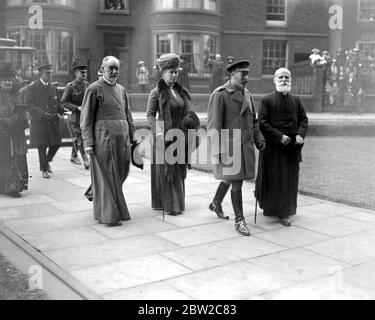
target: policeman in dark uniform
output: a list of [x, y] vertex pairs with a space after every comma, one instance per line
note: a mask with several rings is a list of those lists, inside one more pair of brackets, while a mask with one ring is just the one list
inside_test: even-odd
[[75, 164], [81, 164], [77, 152], [79, 149], [84, 163], [85, 169], [89, 169], [89, 160], [87, 155], [84, 150], [83, 146], [82, 133], [80, 126], [80, 120], [82, 105], [83, 98], [87, 87], [88, 87], [89, 83], [86, 79], [87, 79], [87, 66], [83, 65], [76, 65], [72, 68], [75, 75], [75, 80], [67, 84], [62, 97], [62, 103], [64, 107], [72, 112], [72, 114], [69, 119], [69, 123], [74, 137], [72, 152], [70, 161]]
[[53, 159], [61, 144], [61, 135], [59, 123], [59, 114], [63, 115], [65, 110], [60, 104], [57, 94], [57, 88], [52, 82], [52, 64], [46, 64], [36, 68], [40, 75], [40, 78], [28, 86], [25, 93], [25, 103], [28, 107], [31, 118], [30, 125], [30, 144], [38, 147], [40, 169], [43, 173], [43, 178], [50, 178], [52, 170], [49, 164]]

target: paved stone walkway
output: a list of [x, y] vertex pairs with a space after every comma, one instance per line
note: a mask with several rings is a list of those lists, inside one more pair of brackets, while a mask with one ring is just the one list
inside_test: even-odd
[[275, 219], [263, 217], [260, 209], [256, 226], [254, 223], [254, 212], [253, 183], [246, 183], [243, 192], [245, 215], [253, 236], [247, 237], [240, 236], [234, 229], [234, 219], [228, 194], [223, 203], [224, 211], [231, 216], [229, 221], [218, 220], [207, 208], [218, 184], [210, 174], [192, 170], [188, 172], [186, 184], [186, 214], [177, 217], [167, 216], [163, 222], [161, 211], [150, 210], [150, 182], [148, 165], [144, 172], [132, 166], [130, 176], [123, 186], [132, 219], [119, 227], [112, 228], [96, 223], [92, 215], [92, 204], [82, 196], [90, 181], [89, 172], [69, 162], [70, 147], [60, 149], [52, 165], [54, 172], [53, 179], [42, 179], [38, 167], [37, 151], [29, 150], [28, 159], [31, 176], [30, 190], [24, 193], [22, 199], [12, 199], [0, 194], [0, 222], [16, 236], [27, 242], [66, 273], [104, 299], [264, 299], [375, 299], [375, 212], [300, 195], [298, 213], [293, 219], [293, 226], [289, 228], [281, 226]]

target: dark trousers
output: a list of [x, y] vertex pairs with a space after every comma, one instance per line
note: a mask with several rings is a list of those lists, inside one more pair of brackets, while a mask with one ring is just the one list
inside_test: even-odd
[[[40, 167], [40, 171], [47, 171], [48, 167], [48, 163], [52, 161], [58, 150], [60, 146], [61, 145], [52, 145], [48, 146], [44, 145], [39, 145], [38, 148], [39, 159]], [[47, 146], [48, 148], [48, 153], [47, 150]]]
[[68, 125], [70, 126], [73, 137], [72, 136], [74, 145], [72, 147], [71, 158], [75, 158], [78, 157], [77, 151], [79, 150], [83, 159], [87, 161], [88, 158], [84, 150], [83, 143], [82, 132], [79, 125], [75, 123], [69, 123]]

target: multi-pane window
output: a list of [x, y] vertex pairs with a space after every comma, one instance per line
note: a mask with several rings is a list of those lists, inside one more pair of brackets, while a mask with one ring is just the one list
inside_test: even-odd
[[55, 0], [55, 4], [66, 6], [74, 7], [75, 5], [75, 0]]
[[24, 1], [25, 0], [7, 0], [6, 4], [8, 5], [6, 6], [11, 6], [22, 5]]
[[207, 10], [216, 11], [217, 9], [217, 0], [204, 0], [204, 9]]
[[267, 21], [273, 21], [284, 22], [286, 19], [286, 0], [267, 0], [267, 8], [266, 17]]
[[70, 68], [71, 67], [74, 50], [74, 37], [72, 33], [67, 31], [57, 31], [57, 70], [60, 71], [65, 71], [67, 72]]
[[179, 0], [178, 3], [178, 8], [185, 8], [200, 9], [201, 7], [201, 0]]
[[49, 3], [49, 0], [25, 0], [26, 5], [27, 4], [38, 3]]
[[10, 6], [20, 5], [27, 4], [39, 4], [43, 3], [47, 4], [53, 4], [66, 6], [75, 7], [75, 4], [76, 0], [7, 0], [7, 5]]
[[217, 11], [218, 1], [216, 0], [154, 0], [155, 4], [155, 8], [156, 10], [177, 9], [201, 9], [213, 11]]
[[129, 10], [129, 0], [101, 0], [104, 1], [104, 5], [103, 7], [104, 11], [120, 12], [120, 13], [125, 11], [128, 12]]
[[30, 47], [35, 47], [36, 51], [35, 57], [37, 61], [37, 64], [46, 64], [50, 63], [50, 61], [49, 57], [51, 53], [51, 47], [50, 43], [49, 32], [44, 30], [30, 30], [26, 32], [26, 45]]
[[170, 53], [172, 49], [172, 39], [173, 35], [171, 34], [166, 34], [164, 35], [157, 35], [156, 38], [156, 54], [157, 58], [166, 53]]
[[156, 0], [156, 8], [160, 10], [165, 9], [173, 9], [174, 7], [174, 0]]
[[196, 33], [178, 33], [159, 34], [155, 36], [155, 58], [156, 58], [165, 53], [175, 52], [185, 57], [185, 66], [191, 75], [198, 76], [208, 76], [208, 71], [207, 66], [210, 57], [214, 57], [218, 51], [219, 36]]
[[359, 9], [358, 7], [359, 15], [359, 20], [364, 21], [375, 21], [375, 0], [358, 0], [359, 2]]
[[358, 50], [359, 48], [360, 53], [364, 54], [366, 56], [371, 55], [374, 59], [375, 57], [375, 41], [359, 41], [361, 42], [357, 42]]
[[278, 68], [282, 67], [286, 67], [287, 63], [287, 41], [277, 40], [264, 40], [263, 43], [262, 71], [262, 75], [272, 75]]

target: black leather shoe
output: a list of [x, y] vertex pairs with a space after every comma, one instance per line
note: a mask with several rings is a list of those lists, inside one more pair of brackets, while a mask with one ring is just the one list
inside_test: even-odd
[[235, 223], [235, 227], [236, 231], [237, 231], [242, 235], [246, 236], [250, 236], [250, 232], [245, 221], [243, 220], [241, 220]]
[[122, 222], [121, 221], [118, 221], [118, 222], [105, 224], [109, 227], [113, 227], [120, 226], [122, 225]]
[[48, 171], [43, 171], [42, 176], [44, 178], [49, 179], [50, 177], [50, 175]]
[[229, 220], [229, 216], [225, 216], [221, 206], [221, 204], [216, 204], [212, 202], [209, 206], [209, 209], [214, 212], [215, 212], [218, 217], [218, 218], [222, 219]]
[[52, 174], [53, 172], [51, 167], [48, 163], [47, 172]]
[[88, 159], [85, 159], [84, 162], [84, 167], [87, 171], [90, 167], [90, 163]]
[[167, 215], [176, 216], [180, 214], [179, 212], [167, 212]]
[[6, 195], [14, 198], [18, 198], [22, 197], [20, 193], [18, 192], [10, 192], [6, 193]]
[[70, 162], [72, 162], [72, 163], [77, 165], [81, 165], [81, 162], [78, 157], [72, 157], [70, 158]]
[[289, 219], [290, 218], [284, 217], [280, 218], [279, 219], [280, 223], [285, 226], [290, 227], [291, 225], [291, 223]]

